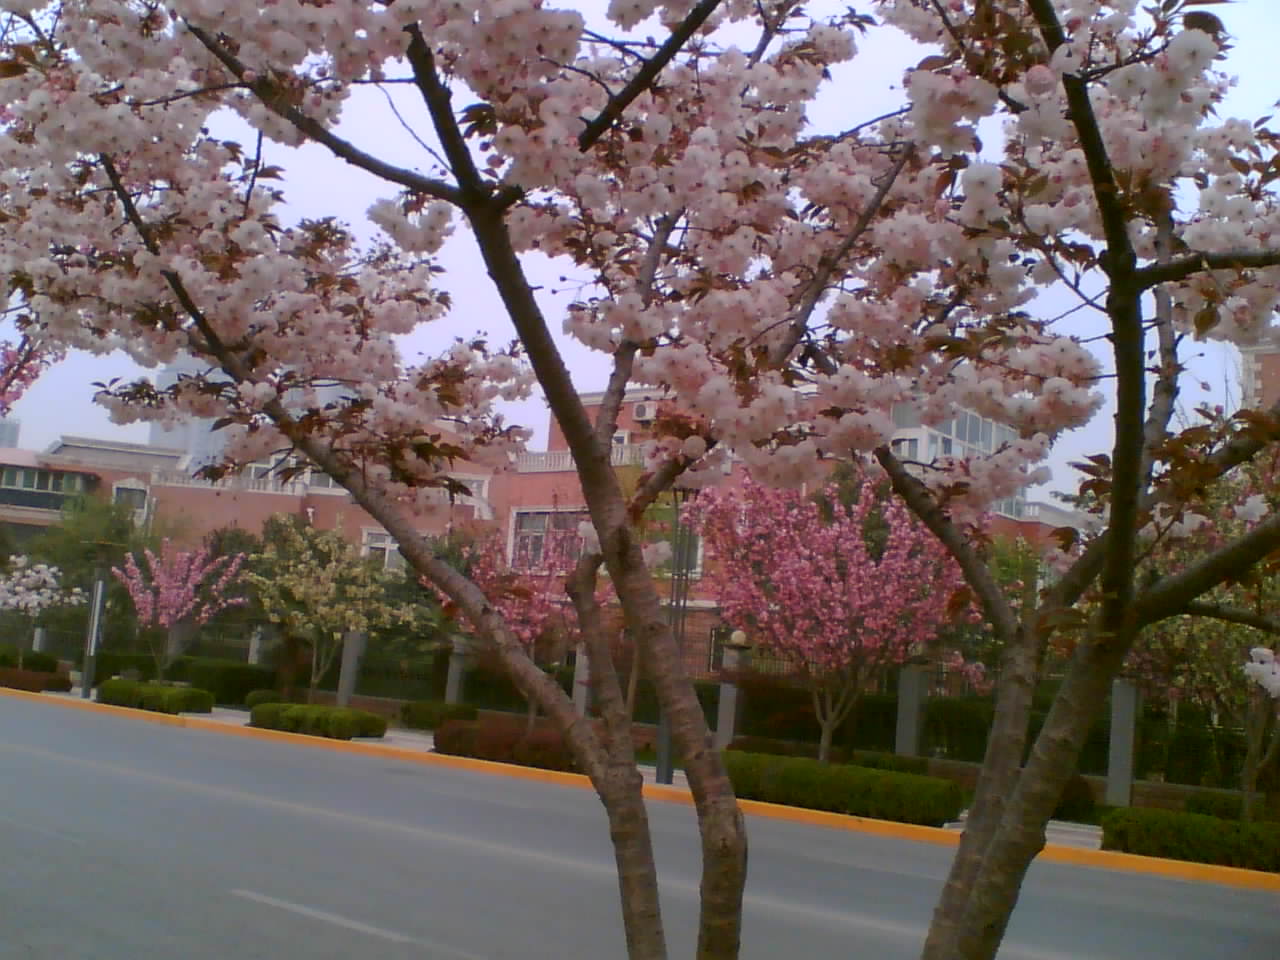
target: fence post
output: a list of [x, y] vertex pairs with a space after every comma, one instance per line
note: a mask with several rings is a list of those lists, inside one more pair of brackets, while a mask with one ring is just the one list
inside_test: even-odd
[[256, 626], [250, 635], [250, 639], [247, 658], [249, 664], [256, 665], [261, 662], [263, 641], [263, 626]]
[[717, 749], [723, 750], [734, 740], [744, 700], [736, 679], [739, 673], [749, 669], [751, 653], [744, 631], [733, 631], [729, 642], [723, 645], [722, 677], [719, 689], [719, 699], [714, 744]]
[[572, 696], [575, 712], [580, 716], [586, 716], [590, 701], [590, 663], [584, 644], [578, 644], [575, 653]]
[[1115, 679], [1112, 686], [1110, 735], [1105, 803], [1110, 806], [1131, 806], [1134, 774], [1134, 760], [1136, 740], [1136, 728], [1139, 705], [1139, 691], [1132, 681], [1125, 679]]
[[32, 645], [33, 652], [43, 652], [47, 644], [47, 632], [45, 627], [36, 627], [33, 634]]
[[909, 662], [900, 667], [898, 688], [897, 717], [895, 736], [895, 753], [899, 755], [918, 756], [920, 752], [925, 700], [927, 695], [929, 677], [933, 666], [927, 663]]
[[469, 665], [469, 658], [470, 654], [465, 640], [456, 637], [453, 642], [449, 660], [446, 680], [445, 701], [450, 704], [457, 704], [462, 702], [465, 672]]
[[336, 696], [337, 706], [344, 707], [349, 705], [351, 697], [354, 691], [359, 670], [359, 664], [365, 648], [366, 636], [363, 632], [353, 631], [345, 633], [343, 640], [341, 665]]

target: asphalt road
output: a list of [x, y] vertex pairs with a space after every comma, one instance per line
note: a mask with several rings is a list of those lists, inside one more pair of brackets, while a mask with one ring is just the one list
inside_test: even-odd
[[[359, 957], [369, 960], [563, 960], [624, 957], [615, 882], [602, 811], [589, 791], [151, 724], [0, 696], [0, 958], [79, 960], [320, 960]], [[751, 871], [746, 904], [743, 957], [755, 960], [822, 958], [914, 959], [951, 851], [947, 848], [751, 817]], [[1032, 869], [1001, 956], [1010, 960], [1277, 960], [1280, 956], [1280, 896], [1265, 893], [1046, 863]], [[672, 957], [691, 956], [698, 872], [695, 825], [689, 808], [656, 802], [651, 808]]]

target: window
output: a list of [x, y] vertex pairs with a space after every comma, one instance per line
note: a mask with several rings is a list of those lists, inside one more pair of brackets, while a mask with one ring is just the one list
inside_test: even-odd
[[113, 494], [113, 499], [116, 504], [123, 505], [132, 510], [140, 511], [145, 509], [147, 502], [147, 490], [133, 487], [117, 487]]
[[891, 445], [894, 452], [899, 458], [909, 460], [918, 460], [919, 446], [918, 438], [905, 438], [892, 441]]
[[612, 437], [612, 443], [614, 447], [622, 447], [628, 444], [629, 438], [629, 433], [626, 431], [616, 431]]
[[405, 561], [399, 550], [396, 541], [386, 532], [365, 530], [363, 534], [362, 554], [373, 559], [374, 563], [380, 568], [385, 570], [402, 571], [407, 567]]
[[554, 555], [556, 566], [572, 564], [581, 552], [581, 539], [578, 534], [579, 524], [589, 519], [587, 512], [582, 510], [566, 511], [519, 511], [515, 516], [511, 560], [512, 566], [517, 569], [532, 570], [543, 569]]
[[329, 489], [338, 486], [329, 475], [317, 469], [310, 469], [307, 482], [309, 487]]

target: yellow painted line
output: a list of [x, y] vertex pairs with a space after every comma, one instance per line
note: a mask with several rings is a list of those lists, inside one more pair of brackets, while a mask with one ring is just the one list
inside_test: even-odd
[[[190, 715], [174, 716], [62, 696], [52, 696], [0, 687], [0, 695], [132, 718], [166, 726], [195, 729], [248, 738], [289, 743], [343, 753], [390, 758], [417, 764], [468, 770], [536, 782], [591, 789], [590, 779], [583, 775], [448, 755], [394, 746], [341, 740], [232, 724]], [[1256, 890], [1280, 892], [1280, 874], [1047, 843], [1037, 858], [1049, 862], [1135, 873]], [[827, 828], [947, 846], [957, 846], [961, 834], [957, 831], [740, 799], [738, 804], [745, 814]], [[686, 789], [666, 785], [644, 784], [643, 794], [646, 798], [692, 806], [692, 797]]]

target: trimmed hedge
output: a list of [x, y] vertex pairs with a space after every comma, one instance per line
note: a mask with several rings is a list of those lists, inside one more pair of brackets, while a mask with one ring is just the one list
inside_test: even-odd
[[71, 690], [70, 680], [56, 673], [26, 669], [0, 667], [0, 686], [31, 692], [42, 692], [46, 690]]
[[[56, 657], [47, 653], [30, 650], [26, 650], [21, 656], [23, 670], [45, 673], [57, 673], [59, 664]], [[0, 668], [17, 668], [19, 661], [19, 649], [12, 645], [0, 646]]]
[[195, 688], [117, 679], [104, 680], [98, 687], [97, 701], [103, 703], [176, 715], [183, 712], [204, 713], [212, 712], [214, 701], [210, 692]]
[[728, 751], [722, 755], [735, 792], [741, 798], [901, 822], [937, 826], [957, 819], [963, 807], [963, 795], [958, 783], [931, 777], [851, 766], [834, 766], [807, 759]]
[[[858, 750], [848, 751], [832, 747], [830, 762], [834, 764], [848, 764], [865, 768], [924, 775], [928, 774], [928, 759], [924, 757], [899, 755], [881, 751]], [[788, 741], [761, 737], [736, 737], [726, 749], [743, 752], [813, 759], [817, 758], [818, 746], [812, 743]]]
[[386, 719], [371, 712], [347, 708], [274, 702], [265, 702], [252, 707], [249, 726], [344, 740], [360, 737], [378, 738], [385, 735], [387, 724]]
[[1233, 822], [1210, 816], [1142, 808], [1122, 808], [1111, 811], [1103, 819], [1102, 848], [1149, 856], [1280, 873], [1280, 824]]
[[258, 689], [252, 691], [245, 695], [244, 700], [244, 705], [251, 709], [261, 704], [272, 703], [283, 703], [288, 702], [282, 692], [272, 689]]
[[559, 734], [552, 730], [538, 729], [528, 734], [521, 725], [503, 722], [492, 722], [449, 720], [436, 730], [434, 740], [436, 753], [571, 772], [576, 770], [572, 756]]
[[462, 704], [453, 704], [432, 700], [430, 701], [414, 701], [403, 704], [400, 713], [401, 722], [407, 727], [414, 729], [434, 730], [451, 720], [466, 721], [473, 721], [477, 719], [478, 711], [476, 707]]
[[208, 658], [191, 658], [186, 666], [186, 678], [193, 686], [210, 691], [218, 704], [242, 705], [250, 692], [272, 686], [275, 679], [275, 671], [270, 668], [240, 661]]

